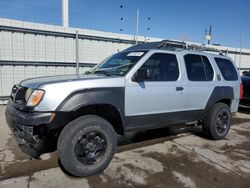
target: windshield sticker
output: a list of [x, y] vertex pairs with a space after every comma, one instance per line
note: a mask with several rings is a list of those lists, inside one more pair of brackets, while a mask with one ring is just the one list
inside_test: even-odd
[[132, 52], [127, 55], [128, 56], [139, 56], [139, 57], [143, 55], [145, 53], [143, 52]]

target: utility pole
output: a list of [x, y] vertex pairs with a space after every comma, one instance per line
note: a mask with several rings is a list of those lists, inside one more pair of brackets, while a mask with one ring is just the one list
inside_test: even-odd
[[241, 62], [242, 50], [243, 36], [243, 31], [241, 34], [240, 47], [240, 51], [239, 64], [239, 70], [241, 70]]
[[138, 44], [138, 40], [139, 28], [139, 9], [137, 9], [137, 13], [136, 26], [136, 44]]

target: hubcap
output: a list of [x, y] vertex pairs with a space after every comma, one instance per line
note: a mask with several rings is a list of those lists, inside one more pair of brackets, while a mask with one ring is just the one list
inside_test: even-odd
[[227, 111], [222, 111], [218, 116], [216, 122], [216, 129], [219, 134], [223, 134], [227, 129], [229, 125], [229, 116]]
[[75, 154], [77, 158], [81, 163], [89, 165], [93, 164], [99, 161], [103, 156], [106, 150], [107, 143], [104, 135], [101, 133], [97, 131], [92, 131], [84, 133], [82, 136], [80, 136], [75, 145]]

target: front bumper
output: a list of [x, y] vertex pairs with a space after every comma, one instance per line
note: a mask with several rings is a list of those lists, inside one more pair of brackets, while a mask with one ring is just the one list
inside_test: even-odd
[[246, 108], [250, 108], [250, 98], [248, 97], [249, 98], [244, 97], [246, 98], [241, 99], [239, 105], [241, 107]]
[[19, 146], [23, 152], [29, 155], [34, 158], [38, 158], [40, 155], [46, 151], [46, 141], [47, 137], [46, 134], [46, 124], [48, 124], [51, 120], [51, 113], [29, 112], [22, 111], [15, 108], [12, 102], [13, 101], [9, 101], [7, 105], [5, 113], [6, 117], [6, 120], [8, 125], [12, 131]]

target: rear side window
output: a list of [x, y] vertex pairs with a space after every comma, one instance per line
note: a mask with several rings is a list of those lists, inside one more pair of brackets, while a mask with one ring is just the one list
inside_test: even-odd
[[207, 57], [205, 56], [199, 55], [189, 54], [184, 56], [185, 64], [186, 66], [188, 79], [191, 81], [212, 81], [214, 76], [214, 73], [210, 63]]
[[222, 58], [215, 58], [215, 60], [222, 74], [224, 79], [228, 81], [233, 81], [238, 80], [238, 79], [237, 70], [236, 72], [234, 65], [233, 67], [233, 63], [230, 60]]
[[151, 73], [151, 78], [149, 79], [146, 80], [148, 81], [175, 81], [178, 79], [179, 75], [179, 71], [177, 59], [175, 55], [171, 54], [159, 53], [154, 53], [142, 66], [142, 68], [150, 69], [149, 70]]

